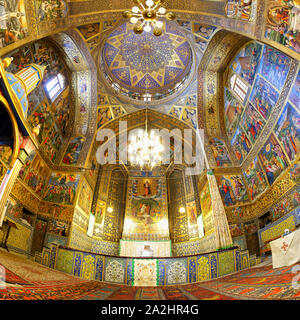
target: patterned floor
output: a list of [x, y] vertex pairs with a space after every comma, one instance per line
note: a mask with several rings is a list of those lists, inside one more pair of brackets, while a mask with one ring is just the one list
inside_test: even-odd
[[[300, 300], [300, 289], [293, 288], [292, 282], [296, 274], [293, 271], [293, 266], [275, 269], [268, 263], [255, 267], [212, 281], [177, 286], [155, 287], [136, 287], [124, 286], [94, 281], [88, 281], [59, 272], [48, 268], [12, 253], [8, 253], [0, 250], [0, 299], [5, 300], [28, 300], [32, 299], [37, 300], [84, 300], [242, 300], [273, 300], [277, 299]], [[5, 277], [2, 275], [5, 268]]]

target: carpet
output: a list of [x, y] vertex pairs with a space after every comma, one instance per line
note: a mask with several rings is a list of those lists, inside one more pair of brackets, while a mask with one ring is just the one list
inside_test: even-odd
[[293, 266], [275, 269], [270, 266], [255, 267], [214, 280], [184, 285], [149, 287], [119, 285], [112, 283], [86, 280], [51, 269], [16, 255], [12, 253], [0, 252], [0, 267], [5, 268], [5, 280], [4, 285], [0, 286], [0, 299], [9, 300], [119, 300], [241, 300], [272, 300], [276, 299], [289, 300], [300, 300], [300, 289], [293, 288], [292, 283], [293, 279], [296, 275], [293, 271]]

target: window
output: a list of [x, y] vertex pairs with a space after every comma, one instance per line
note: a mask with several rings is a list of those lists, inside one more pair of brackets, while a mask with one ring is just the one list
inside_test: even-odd
[[64, 90], [65, 86], [65, 81], [64, 77], [60, 74], [59, 74], [53, 78], [46, 83], [46, 89], [51, 100], [52, 103], [63, 90]]
[[246, 97], [248, 90], [248, 88], [235, 74], [231, 76], [230, 83], [232, 89], [238, 96], [242, 101], [244, 101]]

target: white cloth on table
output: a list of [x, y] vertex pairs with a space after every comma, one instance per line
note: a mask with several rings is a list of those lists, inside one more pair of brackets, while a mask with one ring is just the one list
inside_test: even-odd
[[297, 263], [300, 259], [300, 229], [285, 236], [270, 242], [271, 249], [272, 253], [272, 258], [273, 268], [277, 268], [291, 265]]

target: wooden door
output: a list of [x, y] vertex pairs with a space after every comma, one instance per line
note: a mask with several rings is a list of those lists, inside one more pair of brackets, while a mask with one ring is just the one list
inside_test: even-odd
[[43, 244], [47, 228], [47, 221], [39, 218], [37, 218], [36, 221], [34, 229], [33, 237], [32, 241], [31, 254], [34, 255], [36, 251], [41, 252], [42, 252], [43, 246]]

